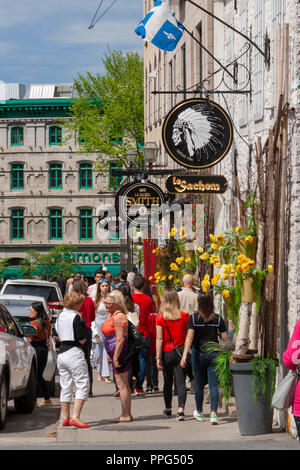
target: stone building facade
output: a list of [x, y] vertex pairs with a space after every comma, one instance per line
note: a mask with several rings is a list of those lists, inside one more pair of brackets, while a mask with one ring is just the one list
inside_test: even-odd
[[[175, 15], [196, 38], [201, 30], [203, 44], [232, 74], [237, 72], [237, 84], [231, 79], [206, 52], [201, 51], [198, 44], [185, 32], [175, 51], [166, 53], [149, 44], [145, 43], [145, 117], [146, 127], [145, 140], [158, 141], [161, 151], [161, 163], [170, 168], [176, 168], [166, 153], [161, 142], [161, 130], [164, 118], [174, 104], [185, 98], [184, 94], [178, 95], [150, 95], [151, 89], [175, 90], [184, 85], [186, 89], [194, 89], [198, 83], [208, 90], [220, 91], [209, 95], [210, 99], [220, 104], [230, 116], [234, 126], [234, 137], [231, 149], [227, 156], [211, 169], [214, 174], [226, 176], [229, 184], [226, 193], [214, 196], [214, 217], [215, 233], [223, 233], [232, 228], [239, 215], [238, 189], [242, 192], [255, 190], [259, 175], [256, 164], [256, 145], [260, 142], [263, 149], [267, 145], [269, 133], [276, 126], [280, 96], [287, 124], [286, 147], [283, 160], [283, 175], [280, 182], [281, 204], [279, 219], [283, 228], [279, 240], [280, 263], [277, 273], [281, 280], [278, 284], [278, 298], [279, 310], [277, 336], [277, 350], [279, 359], [288, 342], [296, 322], [299, 318], [300, 292], [298, 279], [299, 267], [299, 210], [300, 102], [300, 3], [293, 0], [258, 0], [254, 2], [229, 0], [203, 1], [201, 6], [250, 38], [260, 47], [266, 58], [252, 45], [248, 46], [247, 39], [186, 1], [170, 0]], [[277, 156], [281, 153], [284, 139], [284, 129], [280, 123]], [[144, 0], [145, 13], [153, 6], [152, 1]], [[285, 374], [284, 368], [279, 364], [279, 379]], [[285, 418], [278, 415], [278, 420], [281, 425]], [[236, 185], [236, 174], [239, 180], [239, 189]], [[248, 93], [237, 93], [238, 89]], [[200, 96], [198, 94], [185, 97]]]
[[[76, 259], [81, 265], [81, 271], [91, 277], [96, 269], [103, 265], [107, 266], [110, 271], [117, 274], [119, 270], [120, 247], [118, 241], [109, 239], [109, 235], [102, 230], [100, 239], [97, 227], [99, 210], [114, 204], [114, 199], [110, 195], [109, 189], [114, 189], [114, 179], [99, 174], [95, 169], [96, 155], [84, 155], [84, 146], [80, 145], [79, 135], [75, 135], [69, 140], [65, 141], [65, 131], [61, 120], [67, 117], [72, 101], [71, 97], [54, 97], [52, 92], [51, 97], [14, 99], [0, 101], [0, 257], [11, 259], [10, 265], [16, 267], [27, 251], [32, 248], [44, 254], [54, 246], [64, 244], [77, 247]], [[14, 269], [10, 268], [8, 274], [14, 275]]]

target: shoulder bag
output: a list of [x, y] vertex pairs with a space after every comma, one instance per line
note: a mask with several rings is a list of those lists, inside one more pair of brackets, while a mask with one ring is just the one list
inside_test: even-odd
[[128, 350], [126, 354], [122, 359], [122, 360], [118, 368], [123, 368], [133, 357], [136, 352], [145, 346], [145, 339], [143, 334], [139, 332], [138, 331], [134, 324], [129, 320], [128, 321]]
[[290, 370], [286, 376], [279, 384], [276, 389], [272, 399], [272, 407], [281, 410], [287, 410], [293, 403], [295, 390], [299, 379], [299, 369]]

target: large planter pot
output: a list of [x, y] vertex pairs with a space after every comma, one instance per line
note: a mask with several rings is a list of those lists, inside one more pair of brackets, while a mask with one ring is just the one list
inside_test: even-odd
[[272, 432], [273, 411], [271, 407], [271, 397], [268, 391], [265, 395], [259, 394], [257, 402], [254, 404], [252, 385], [252, 363], [247, 363], [230, 363], [230, 368], [232, 376], [233, 386], [236, 403], [238, 419], [239, 429], [241, 435], [255, 435], [268, 434]]

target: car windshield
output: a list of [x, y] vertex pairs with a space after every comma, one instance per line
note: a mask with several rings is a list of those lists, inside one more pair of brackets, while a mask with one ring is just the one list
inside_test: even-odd
[[49, 302], [54, 302], [59, 301], [57, 294], [56, 288], [49, 286], [34, 285], [18, 284], [8, 284], [5, 288], [3, 294], [8, 295], [8, 294], [19, 295], [29, 295], [33, 296], [44, 297]]
[[12, 316], [15, 318], [18, 316], [27, 317], [29, 317], [29, 307], [34, 302], [30, 300], [16, 299], [0, 299], [1, 303], [5, 306]]

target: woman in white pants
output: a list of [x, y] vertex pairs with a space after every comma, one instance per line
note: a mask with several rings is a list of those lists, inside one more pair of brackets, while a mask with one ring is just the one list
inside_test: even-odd
[[[82, 346], [86, 340], [84, 329], [85, 325], [79, 312], [79, 310], [84, 301], [84, 296], [73, 291], [66, 294], [64, 301], [64, 308], [56, 321], [54, 335], [55, 339], [61, 343], [58, 353], [57, 361], [57, 365], [60, 377], [61, 392], [60, 399], [63, 415], [63, 420], [62, 425], [65, 426], [73, 425], [79, 428], [89, 428], [89, 425], [82, 422], [80, 418], [81, 411], [89, 393], [89, 377], [87, 364]], [[72, 400], [74, 384], [76, 388], [74, 403], [73, 417], [70, 420], [70, 407]]]
[[108, 313], [105, 306], [103, 301], [107, 296], [111, 289], [107, 278], [99, 281], [95, 298], [94, 303], [95, 301], [96, 316], [94, 324], [92, 326], [93, 335], [94, 339], [92, 349], [93, 347], [93, 355], [94, 363], [97, 369], [98, 373], [98, 381], [104, 381], [105, 384], [111, 384], [112, 382], [110, 379], [111, 371], [110, 366], [107, 355], [104, 345], [104, 336], [101, 330], [103, 323], [108, 319]]

